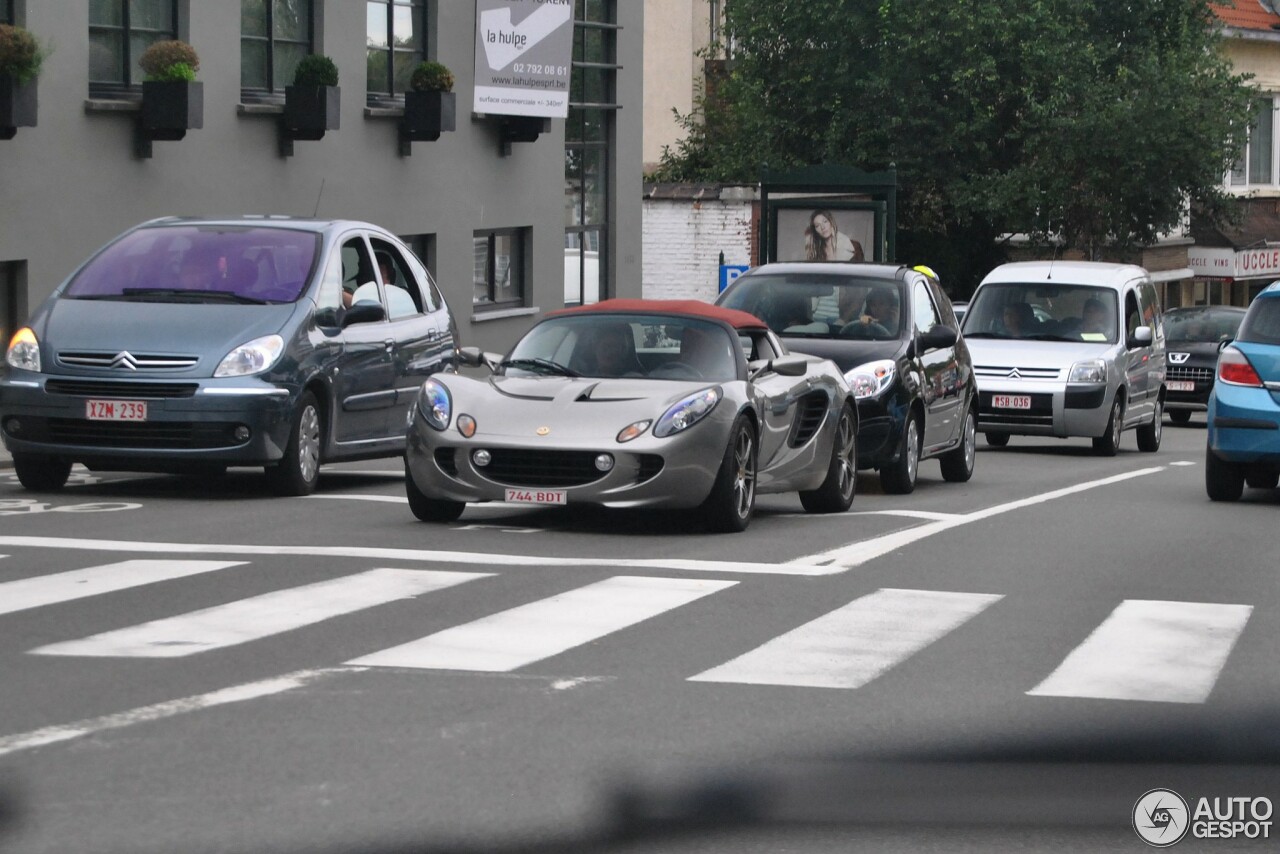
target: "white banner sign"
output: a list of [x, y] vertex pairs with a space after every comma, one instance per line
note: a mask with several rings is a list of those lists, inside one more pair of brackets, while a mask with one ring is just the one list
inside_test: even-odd
[[1197, 276], [1204, 277], [1232, 279], [1280, 278], [1280, 247], [1270, 247], [1242, 250], [1223, 248], [1191, 247], [1188, 251], [1188, 265]]
[[474, 111], [478, 113], [559, 118], [567, 118], [573, 29], [573, 0], [477, 0], [475, 64]]

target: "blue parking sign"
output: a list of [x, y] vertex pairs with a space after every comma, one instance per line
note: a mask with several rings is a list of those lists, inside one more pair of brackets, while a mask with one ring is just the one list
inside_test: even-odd
[[728, 265], [722, 264], [719, 268], [719, 292], [723, 292], [727, 287], [731, 283], [738, 277], [749, 269], [749, 265]]

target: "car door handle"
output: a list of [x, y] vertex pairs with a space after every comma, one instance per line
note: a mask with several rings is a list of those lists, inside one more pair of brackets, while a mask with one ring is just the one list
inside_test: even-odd
[[384, 342], [384, 348], [389, 352], [393, 351], [395, 346], [395, 339], [385, 339]]

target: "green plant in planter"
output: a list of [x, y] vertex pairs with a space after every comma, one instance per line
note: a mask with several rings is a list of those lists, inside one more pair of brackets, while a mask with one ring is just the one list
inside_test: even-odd
[[296, 67], [293, 86], [338, 86], [338, 69], [332, 59], [326, 56], [313, 54], [303, 58]]
[[0, 25], [0, 75], [7, 75], [24, 85], [37, 77], [45, 55], [34, 36], [24, 28], [8, 25]]
[[147, 81], [156, 82], [194, 81], [200, 65], [198, 56], [194, 48], [188, 43], [177, 40], [166, 40], [153, 43], [142, 54], [138, 63], [147, 76]]
[[430, 61], [424, 61], [415, 68], [410, 80], [410, 85], [414, 91], [423, 92], [452, 92], [455, 80], [453, 73], [441, 63]]

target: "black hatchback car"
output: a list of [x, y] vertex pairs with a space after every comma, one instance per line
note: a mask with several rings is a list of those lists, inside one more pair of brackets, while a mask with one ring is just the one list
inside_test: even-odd
[[1194, 411], [1206, 412], [1214, 382], [1219, 353], [1222, 345], [1234, 339], [1246, 313], [1246, 309], [1227, 306], [1197, 306], [1172, 309], [1161, 315], [1165, 332], [1167, 357], [1165, 410], [1175, 424], [1186, 424]]
[[792, 351], [832, 359], [846, 375], [858, 405], [857, 459], [859, 469], [878, 469], [886, 493], [909, 493], [914, 491], [920, 459], [939, 457], [944, 480], [960, 482], [969, 480], [974, 469], [976, 437], [976, 388], [971, 359], [949, 300], [934, 277], [904, 266], [863, 263], [793, 263], [765, 264], [742, 275], [718, 298], [717, 304], [750, 312], [765, 321]]
[[32, 489], [58, 489], [77, 461], [92, 469], [172, 472], [221, 470], [229, 466], [263, 466], [275, 491], [297, 496], [314, 490], [322, 462], [401, 455], [404, 451], [407, 415], [426, 376], [455, 364], [456, 323], [425, 267], [400, 239], [369, 223], [269, 217], [227, 219], [168, 218], [140, 224], [103, 247], [70, 275], [11, 339], [0, 381], [0, 430], [21, 484]]

